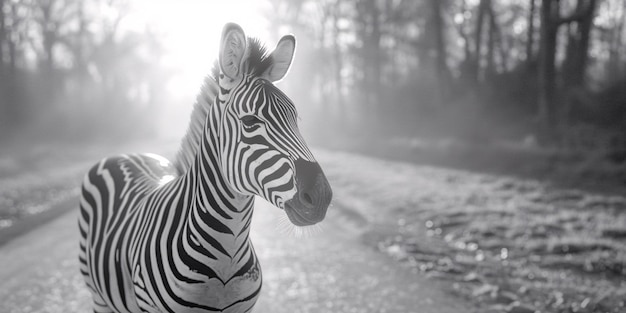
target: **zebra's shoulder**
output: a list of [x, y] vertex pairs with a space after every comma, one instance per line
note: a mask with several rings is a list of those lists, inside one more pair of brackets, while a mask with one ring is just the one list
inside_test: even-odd
[[170, 181], [178, 176], [177, 172], [173, 164], [166, 158], [156, 154], [150, 153], [143, 153], [141, 154], [122, 154], [104, 158], [94, 165], [88, 173], [86, 179], [95, 178], [95, 176], [106, 176], [111, 178], [115, 181], [142, 181], [161, 184], [165, 181]]

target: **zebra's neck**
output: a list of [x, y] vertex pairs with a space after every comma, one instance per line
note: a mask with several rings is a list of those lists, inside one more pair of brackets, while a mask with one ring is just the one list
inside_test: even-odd
[[186, 174], [191, 183], [193, 189], [186, 229], [188, 241], [191, 246], [201, 246], [211, 260], [211, 268], [215, 270], [220, 279], [224, 281], [228, 280], [239, 267], [238, 263], [248, 260], [253, 250], [249, 247], [249, 233], [254, 201], [254, 196], [245, 196], [233, 190], [226, 181], [220, 166], [221, 162], [218, 145], [217, 130], [216, 126], [221, 114], [219, 107], [213, 106], [209, 111], [198, 151], [192, 166]]
[[196, 183], [195, 192], [195, 205], [198, 209], [205, 210], [217, 218], [234, 232], [233, 235], [237, 236], [247, 224], [242, 222], [246, 222], [250, 218], [253, 204], [253, 196], [246, 196], [239, 193], [232, 189], [226, 180], [220, 166], [221, 161], [219, 151], [217, 147], [217, 139], [213, 131], [208, 131], [203, 137], [200, 148], [194, 165], [192, 171], [195, 172]]

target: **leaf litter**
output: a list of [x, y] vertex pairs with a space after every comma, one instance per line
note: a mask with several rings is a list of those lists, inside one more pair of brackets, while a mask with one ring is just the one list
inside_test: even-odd
[[428, 277], [449, 281], [454, 293], [477, 303], [482, 312], [626, 312], [626, 241], [626, 197], [619, 195], [603, 195], [575, 189], [559, 189], [544, 182], [385, 161], [350, 154], [322, 153], [317, 157], [323, 164], [335, 191], [340, 196], [370, 203], [370, 205], [352, 207], [375, 223], [363, 234], [364, 242], [387, 254], [399, 262]]

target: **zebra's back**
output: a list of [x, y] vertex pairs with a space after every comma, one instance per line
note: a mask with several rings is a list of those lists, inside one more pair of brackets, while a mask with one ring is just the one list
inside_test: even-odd
[[109, 312], [113, 309], [119, 312], [133, 312], [140, 311], [133, 285], [131, 252], [140, 244], [141, 233], [146, 231], [147, 221], [156, 217], [159, 212], [147, 212], [145, 203], [148, 199], [155, 196], [158, 189], [166, 188], [167, 182], [175, 179], [176, 171], [165, 158], [151, 154], [133, 154], [106, 158], [93, 166], [85, 177], [82, 186], [80, 204], [79, 227], [81, 236], [79, 253], [80, 269], [93, 296], [96, 311]]

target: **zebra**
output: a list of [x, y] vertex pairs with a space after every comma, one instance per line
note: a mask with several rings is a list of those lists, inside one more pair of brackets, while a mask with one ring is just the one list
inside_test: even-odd
[[297, 111], [292, 101], [273, 84], [286, 76], [293, 59], [296, 41], [294, 35], [285, 35], [270, 54], [257, 38], [248, 38], [239, 24], [229, 23], [223, 27], [218, 59], [211, 74], [205, 80], [192, 111], [190, 124], [173, 162], [154, 154], [126, 154], [103, 159], [88, 171], [82, 183], [78, 222], [80, 234], [79, 253], [80, 271], [91, 294], [94, 312], [251, 312], [259, 296], [262, 283], [261, 269], [249, 236], [255, 196], [260, 196], [284, 211], [290, 222], [297, 226], [314, 225], [324, 219], [332, 198], [332, 190], [325, 175], [299, 132]]

